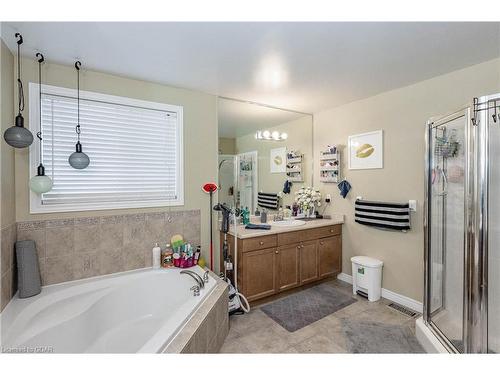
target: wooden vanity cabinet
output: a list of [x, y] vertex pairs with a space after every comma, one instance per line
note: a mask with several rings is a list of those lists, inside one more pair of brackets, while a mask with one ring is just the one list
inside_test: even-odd
[[300, 245], [300, 284], [303, 285], [316, 280], [319, 278], [319, 271], [318, 267], [319, 263], [318, 254], [318, 247], [317, 240], [309, 240], [311, 241], [302, 242]]
[[300, 254], [300, 245], [296, 244], [282, 246], [277, 249], [277, 267], [276, 272], [277, 292], [279, 292], [296, 287], [300, 285], [300, 264], [299, 260]]
[[320, 278], [334, 276], [340, 273], [342, 265], [341, 262], [342, 239], [340, 235], [330, 237], [318, 239], [318, 251], [319, 265], [318, 270]]
[[[335, 276], [341, 272], [342, 247], [341, 232], [341, 224], [322, 227], [241, 239], [237, 239], [238, 255], [238, 285], [241, 292], [246, 296], [249, 301], [253, 301], [325, 278]], [[234, 257], [234, 237], [228, 234], [229, 253]], [[223, 262], [221, 253], [221, 270], [223, 270]], [[221, 233], [221, 245], [223, 238]]]
[[249, 297], [253, 300], [265, 297], [274, 294], [277, 288], [276, 285], [276, 274], [277, 252], [276, 248], [271, 248], [267, 249], [251, 251], [243, 253], [240, 265], [243, 283], [240, 287], [244, 295]]

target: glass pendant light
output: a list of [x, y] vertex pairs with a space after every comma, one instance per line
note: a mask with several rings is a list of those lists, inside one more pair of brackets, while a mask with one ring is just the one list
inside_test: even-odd
[[42, 163], [43, 158], [42, 155], [43, 148], [42, 135], [42, 119], [41, 112], [42, 108], [41, 91], [41, 66], [44, 61], [44, 57], [41, 53], [37, 53], [36, 56], [38, 58], [39, 70], [39, 122], [40, 130], [36, 135], [40, 142], [39, 149], [39, 165], [37, 169], [37, 175], [31, 178], [29, 183], [30, 189], [34, 192], [38, 194], [46, 193], [52, 189], [53, 183], [51, 178], [45, 175], [45, 169]]
[[80, 81], [79, 76], [81, 65], [81, 61], [75, 62], [75, 67], [77, 71], [77, 123], [76, 130], [77, 136], [76, 151], [70, 155], [69, 160], [68, 158], [69, 163], [73, 168], [78, 169], [85, 169], [89, 165], [90, 161], [89, 157], [82, 151], [82, 146], [80, 142], [80, 135], [81, 131], [80, 124], [80, 106], [79, 99], [80, 101], [79, 92], [79, 83]]
[[14, 35], [17, 39], [17, 61], [18, 67], [17, 71], [18, 95], [18, 114], [15, 119], [15, 125], [7, 129], [4, 134], [5, 141], [11, 146], [17, 148], [22, 148], [29, 147], [33, 141], [33, 136], [31, 132], [24, 127], [24, 119], [21, 112], [24, 110], [24, 93], [21, 78], [20, 48], [20, 46], [23, 42], [23, 38], [21, 34], [17, 33]]

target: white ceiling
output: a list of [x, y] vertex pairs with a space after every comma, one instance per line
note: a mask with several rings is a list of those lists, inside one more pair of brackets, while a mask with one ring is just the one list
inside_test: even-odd
[[15, 47], [14, 31], [22, 32], [25, 40], [23, 54], [33, 57], [34, 51], [42, 50], [48, 61], [71, 65], [77, 57], [86, 68], [231, 97], [307, 112], [336, 106], [478, 63], [500, 56], [500, 23], [82, 23], [14, 22], [2, 24], [2, 37], [13, 51]]
[[305, 116], [311, 116], [301, 113], [297, 113], [244, 102], [220, 98], [218, 102], [218, 119], [219, 137], [236, 138], [248, 134], [254, 133], [258, 130], [265, 130]]

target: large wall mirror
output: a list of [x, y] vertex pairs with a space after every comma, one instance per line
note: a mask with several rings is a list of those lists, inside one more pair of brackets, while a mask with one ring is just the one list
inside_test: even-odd
[[304, 186], [312, 186], [313, 172], [313, 164], [312, 115], [274, 108], [262, 105], [223, 98], [218, 99], [219, 162], [218, 167], [219, 201], [233, 207], [248, 208], [252, 214], [259, 208], [265, 207], [272, 212], [275, 208], [291, 206], [295, 199], [295, 191]]

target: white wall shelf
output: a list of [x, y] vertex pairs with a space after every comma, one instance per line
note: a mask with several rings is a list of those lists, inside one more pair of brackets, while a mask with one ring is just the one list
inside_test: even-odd
[[327, 183], [336, 183], [340, 182], [340, 153], [336, 145], [332, 146], [328, 146], [327, 150], [321, 151], [320, 150], [319, 163], [320, 182]]
[[299, 151], [288, 151], [287, 154], [287, 165], [286, 172], [288, 181], [293, 182], [303, 182], [303, 170], [302, 166], [303, 160], [304, 155], [299, 153]]

